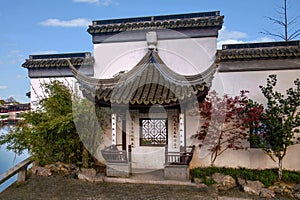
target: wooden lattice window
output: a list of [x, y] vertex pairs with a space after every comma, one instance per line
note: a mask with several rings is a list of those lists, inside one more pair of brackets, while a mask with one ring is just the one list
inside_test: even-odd
[[151, 119], [147, 118], [143, 118], [141, 119], [140, 120], [140, 145], [143, 146], [163, 146], [167, 144], [167, 134], [168, 136], [167, 119], [165, 118], [159, 118]]

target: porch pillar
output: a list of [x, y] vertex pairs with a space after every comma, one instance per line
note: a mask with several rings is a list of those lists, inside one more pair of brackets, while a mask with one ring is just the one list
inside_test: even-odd
[[112, 145], [116, 145], [116, 126], [117, 118], [116, 113], [112, 113], [111, 118], [111, 124], [112, 128], [111, 126], [112, 134]]
[[179, 113], [179, 135], [180, 147], [185, 147], [185, 118], [184, 113]]
[[127, 113], [123, 114], [120, 115], [122, 123], [122, 150], [126, 150], [127, 146], [126, 139], [127, 141], [126, 130], [126, 114]]

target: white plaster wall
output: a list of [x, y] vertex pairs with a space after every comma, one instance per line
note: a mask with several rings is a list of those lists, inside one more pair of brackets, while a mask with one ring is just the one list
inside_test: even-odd
[[95, 60], [94, 69], [94, 77], [99, 78], [110, 78], [114, 75], [123, 70], [129, 70], [139, 62], [141, 58], [145, 55], [146, 51], [145, 46], [146, 48], [146, 41], [144, 42], [138, 42], [108, 43], [94, 44], [94, 56]]
[[180, 74], [187, 75], [192, 75], [200, 73], [206, 70], [214, 61], [216, 50], [216, 38], [210, 37], [211, 38], [184, 39], [180, 39], [175, 41], [171, 40], [167, 40], [159, 41], [158, 44], [159, 55], [168, 67], [169, 67], [174, 71]]
[[228, 72], [215, 74], [217, 78], [213, 80], [213, 84], [212, 89], [215, 89], [221, 91], [220, 94], [222, 94], [222, 89], [225, 94], [232, 96], [239, 95], [241, 90], [246, 90], [250, 91], [248, 96], [252, 99], [259, 102], [264, 103], [266, 102], [264, 97], [261, 92], [259, 85], [266, 86], [266, 81], [268, 76], [272, 74], [277, 74], [277, 84], [276, 89], [284, 94], [286, 90], [294, 85], [293, 81], [300, 77], [300, 70], [280, 70], [276, 71], [272, 70], [273, 71], [259, 71], [237, 72]]
[[[210, 37], [208, 38], [203, 38], [191, 39], [189, 38], [173, 40], [158, 40], [157, 46], [159, 54], [168, 67], [180, 74], [188, 75], [197, 74], [208, 68], [213, 62], [216, 51], [216, 37]], [[97, 78], [109, 78], [123, 70], [129, 71], [131, 69], [136, 65], [147, 52], [147, 41], [140, 41], [138, 42], [103, 43], [94, 45], [95, 67], [94, 65], [95, 72], [94, 76]]]
[[[224, 167], [231, 167], [235, 168], [242, 167], [254, 169], [278, 168], [277, 162], [275, 162], [260, 149], [251, 148], [247, 150], [239, 150], [237, 151], [233, 150], [229, 150], [225, 152], [220, 156], [219, 156], [215, 162], [215, 166]], [[300, 147], [300, 143], [289, 147], [286, 155], [283, 161], [283, 165], [284, 169], [300, 171], [300, 160], [298, 159], [299, 155]], [[194, 154], [192, 162], [190, 163], [190, 167], [193, 168], [199, 167], [210, 166], [210, 154], [205, 157], [200, 157], [199, 155], [201, 150], [197, 148]]]
[[54, 80], [56, 80], [62, 82], [67, 85], [70, 89], [75, 92], [79, 92], [78, 87], [76, 84], [76, 82], [75, 78], [71, 77], [62, 77], [60, 78], [32, 78], [30, 79], [31, 95], [31, 100], [30, 98], [31, 105], [31, 109], [36, 109], [38, 101], [45, 97], [45, 94], [43, 90], [42, 84], [49, 83]]
[[199, 116], [198, 112], [197, 115], [189, 114], [189, 112], [186, 112], [185, 120], [186, 122], [186, 146], [191, 146], [196, 145], [196, 147], [199, 143], [199, 140], [194, 138], [195, 133], [196, 135], [198, 130], [200, 125], [201, 125], [199, 120]]

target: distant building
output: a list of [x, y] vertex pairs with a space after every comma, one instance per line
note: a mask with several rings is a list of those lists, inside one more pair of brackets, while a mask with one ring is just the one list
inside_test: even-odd
[[22, 118], [21, 114], [30, 110], [30, 103], [22, 104], [16, 103], [12, 103], [6, 102], [4, 105], [0, 106], [0, 110], [1, 124], [5, 124], [9, 123], [9, 124], [17, 122], [17, 121], [22, 119]]
[[[170, 163], [187, 164], [183, 158], [187, 154], [190, 146], [200, 144], [197, 140], [190, 138], [199, 129], [199, 116], [195, 115], [195, 104], [203, 101], [209, 91], [214, 89], [221, 94], [238, 95], [241, 90], [249, 90], [251, 98], [263, 103], [264, 101], [258, 86], [264, 85], [268, 75], [274, 73], [278, 75], [279, 90], [283, 91], [287, 88], [292, 86], [292, 81], [300, 76], [300, 41], [244, 44], [224, 45], [222, 50], [217, 50], [218, 31], [222, 28], [223, 18], [218, 11], [182, 14], [93, 21], [87, 30], [91, 34], [94, 47], [94, 56], [87, 52], [83, 53], [44, 55], [31, 55], [22, 66], [27, 68], [31, 82], [31, 103], [35, 102], [41, 94], [40, 84], [54, 78], [65, 80], [74, 87], [79, 81], [84, 96], [94, 102], [96, 106], [110, 107], [112, 111], [111, 126], [106, 132], [103, 143], [99, 150], [118, 150], [123, 153], [131, 151], [131, 168], [156, 169], [166, 168]], [[273, 167], [276, 165], [258, 149], [251, 149], [247, 151], [228, 151], [216, 161], [216, 165], [221, 166], [259, 168]], [[285, 167], [291, 169], [300, 169], [300, 161], [292, 158], [299, 150], [299, 146], [291, 147], [285, 162]], [[209, 164], [209, 155], [200, 157], [197, 147], [189, 167], [205, 166]], [[97, 158], [102, 161], [109, 163], [111, 159], [98, 151]], [[70, 69], [66, 59], [70, 59], [72, 65]]]

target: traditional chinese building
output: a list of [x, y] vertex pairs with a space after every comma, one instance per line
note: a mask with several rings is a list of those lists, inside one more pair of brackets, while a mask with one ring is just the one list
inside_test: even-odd
[[[84, 96], [98, 106], [111, 108], [111, 123], [106, 132], [103, 143], [99, 148], [97, 159], [107, 163], [110, 175], [120, 175], [116, 171], [130, 172], [132, 168], [153, 169], [160, 169], [165, 168], [167, 178], [176, 169], [170, 168], [170, 164], [189, 164], [193, 167], [210, 164], [206, 157], [199, 157], [196, 151], [191, 162], [189, 147], [200, 143], [191, 137], [199, 130], [199, 115], [195, 111], [197, 104], [205, 98], [209, 90], [215, 89], [220, 93], [226, 93], [230, 95], [238, 95], [241, 90], [249, 90], [251, 97], [258, 101], [263, 102], [258, 86], [264, 85], [268, 74], [277, 73], [281, 92], [292, 85], [292, 81], [300, 75], [300, 50], [299, 41], [227, 45], [223, 45], [222, 50], [217, 50], [217, 44], [218, 32], [222, 27], [224, 17], [218, 12], [202, 12], [195, 13], [142, 17], [93, 21], [87, 30], [91, 34], [94, 47], [94, 56], [87, 52], [83, 53], [44, 55], [31, 55], [22, 66], [28, 69], [32, 87], [31, 96], [32, 102], [36, 101], [40, 92], [39, 85], [54, 78], [66, 81], [74, 85], [78, 82], [81, 87]], [[229, 151], [217, 160], [216, 165], [222, 166], [260, 168], [274, 166], [261, 151], [256, 149], [247, 151]], [[288, 156], [287, 168], [300, 169], [298, 161], [290, 159], [297, 151], [297, 146]], [[177, 172], [182, 173], [178, 178], [185, 178], [186, 166]]]
[[7, 124], [14, 124], [18, 121], [22, 119], [22, 116], [21, 116], [23, 112], [26, 112], [30, 110], [30, 104], [28, 103], [24, 104], [16, 103], [11, 103], [5, 102], [5, 104], [0, 106], [0, 125]]

